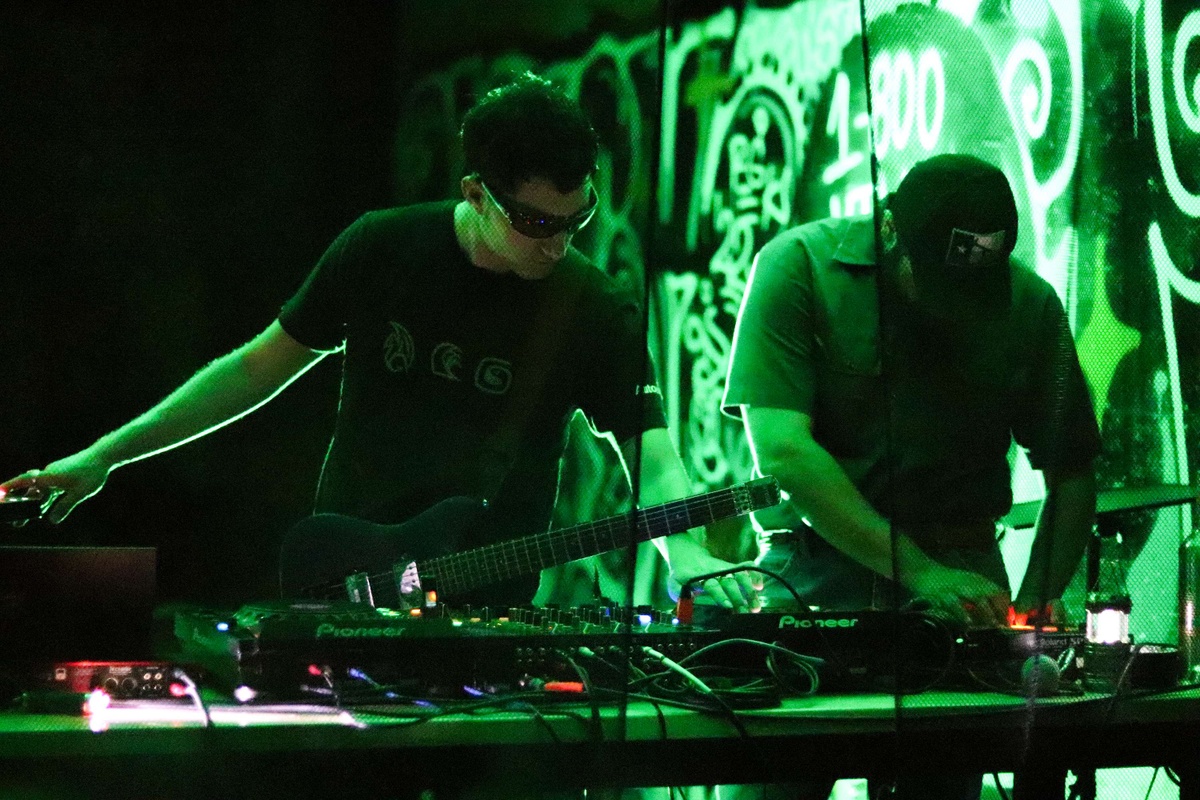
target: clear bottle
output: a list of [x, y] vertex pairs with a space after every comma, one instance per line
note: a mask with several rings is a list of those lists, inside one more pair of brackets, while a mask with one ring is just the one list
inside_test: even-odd
[[1086, 604], [1086, 640], [1084, 644], [1084, 686], [1091, 691], [1114, 692], [1120, 689], [1122, 677], [1130, 666], [1132, 650], [1130, 630], [1130, 616], [1132, 604], [1127, 585], [1127, 559], [1120, 533], [1102, 530], [1092, 543], [1097, 549], [1096, 578], [1087, 595]]
[[1124, 546], [1120, 533], [1100, 534], [1095, 541], [1099, 548], [1097, 578], [1087, 594], [1086, 609], [1086, 640], [1093, 644], [1127, 646], [1131, 643], [1130, 628], [1130, 618], [1132, 603], [1127, 586], [1128, 565]]

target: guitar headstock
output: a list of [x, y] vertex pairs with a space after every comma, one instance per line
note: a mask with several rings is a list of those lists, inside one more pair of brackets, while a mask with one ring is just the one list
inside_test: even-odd
[[771, 507], [778, 504], [781, 499], [781, 491], [777, 479], [772, 476], [765, 476], [733, 487], [734, 498], [738, 514], [743, 514]]

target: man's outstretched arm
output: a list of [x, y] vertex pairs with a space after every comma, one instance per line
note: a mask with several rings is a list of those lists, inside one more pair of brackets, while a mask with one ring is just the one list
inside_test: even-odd
[[110, 472], [117, 467], [169, 450], [228, 424], [265, 403], [327, 354], [314, 351], [293, 339], [276, 320], [250, 342], [208, 364], [158, 404], [125, 425], [105, 435], [85, 449], [50, 464], [40, 470], [31, 470], [0, 485], [0, 492], [23, 492], [45, 497], [48, 503], [44, 518], [55, 523], [62, 521], [76, 505], [101, 490]]

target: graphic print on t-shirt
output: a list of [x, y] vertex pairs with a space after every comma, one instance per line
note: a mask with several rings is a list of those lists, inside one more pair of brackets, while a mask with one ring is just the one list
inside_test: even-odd
[[389, 323], [393, 331], [384, 340], [384, 362], [387, 369], [392, 372], [407, 372], [412, 366], [415, 360], [415, 344], [411, 335], [405, 327], [393, 321]]
[[458, 373], [462, 366], [463, 358], [462, 349], [456, 344], [449, 342], [442, 342], [434, 348], [431, 360], [431, 369], [434, 375], [453, 381], [461, 381], [462, 377]]
[[[384, 366], [392, 373], [408, 373], [417, 360], [417, 344], [405, 326], [394, 321], [388, 321], [392, 331], [384, 339]], [[478, 361], [474, 369], [474, 386], [478, 391], [491, 395], [504, 395], [509, 391], [513, 377], [512, 363], [508, 360], [493, 356], [485, 356]], [[430, 351], [430, 372], [435, 376], [454, 382], [461, 382], [463, 378], [465, 355], [462, 347], [452, 342], [442, 341]]]
[[500, 395], [504, 394], [509, 390], [512, 379], [512, 366], [510, 362], [502, 359], [491, 357], [486, 357], [480, 361], [475, 374], [475, 385], [479, 390], [489, 394]]

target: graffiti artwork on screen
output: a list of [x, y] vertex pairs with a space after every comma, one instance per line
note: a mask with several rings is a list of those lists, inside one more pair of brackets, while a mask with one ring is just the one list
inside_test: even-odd
[[[1002, 165], [1014, 186], [1023, 225], [1016, 255], [1054, 285], [1067, 310], [1103, 432], [1105, 451], [1099, 462], [1100, 487], [1186, 482], [1200, 461], [1200, 158], [1200, 9], [1154, 0], [1131, 5], [1119, 0], [1035, 0], [1017, 5], [992, 1], [918, 4], [848, 0], [807, 0], [789, 5], [726, 11], [670, 26], [660, 72], [658, 31], [620, 39], [604, 34], [573, 58], [542, 61], [534, 52], [488, 61], [470, 57], [428, 77], [408, 95], [401, 137], [428, 143], [423, 163], [444, 168], [444, 174], [424, 175], [426, 186], [450, 187], [459, 173], [445, 158], [463, 85], [484, 88], [514, 69], [535, 68], [578, 93], [603, 136], [601, 209], [577, 244], [605, 270], [638, 288], [649, 270], [650, 331], [672, 428], [697, 490], [731, 484], [748, 476], [750, 460], [740, 427], [717, 413], [737, 309], [755, 251], [783, 228], [813, 218], [867, 211], [872, 193], [869, 134], [874, 137], [880, 193], [895, 185], [912, 163], [934, 153], [969, 152]], [[1149, 513], [1126, 524], [1133, 548], [1173, 553], [1176, 544]], [[565, 468], [604, 473], [612, 464], [581, 435]], [[562, 498], [567, 514], [597, 515], [611, 493], [601, 479], [591, 495]], [[1014, 488], [1020, 501], [1041, 496], [1040, 477], [1014, 452]]]

